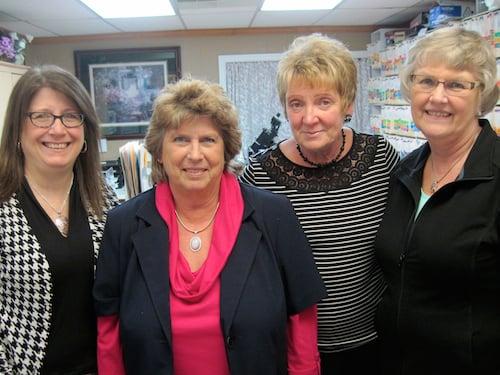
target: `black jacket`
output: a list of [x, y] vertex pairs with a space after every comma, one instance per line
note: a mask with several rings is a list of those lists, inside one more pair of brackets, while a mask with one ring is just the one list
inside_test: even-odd
[[[316, 303], [325, 296], [325, 289], [316, 268], [310, 248], [289, 202], [286, 198], [241, 183], [244, 205], [243, 220], [236, 243], [221, 274], [221, 325], [225, 341], [231, 375], [287, 374], [287, 350], [286, 325], [288, 316], [299, 312]], [[110, 212], [104, 235], [101, 253], [98, 260], [94, 293], [98, 316], [119, 314], [121, 340], [125, 366], [128, 375], [163, 375], [172, 374], [171, 328], [170, 323], [168, 256], [168, 230], [155, 206], [155, 190], [151, 189]]]
[[486, 120], [480, 120], [482, 130], [465, 163], [462, 178], [445, 186], [432, 195], [414, 222], [414, 215], [420, 195], [423, 168], [430, 151], [427, 144], [415, 151], [402, 161], [392, 177], [387, 208], [375, 242], [376, 253], [388, 284], [377, 312], [377, 327], [381, 345], [382, 371], [383, 375], [444, 375], [479, 375], [500, 374], [500, 141]]

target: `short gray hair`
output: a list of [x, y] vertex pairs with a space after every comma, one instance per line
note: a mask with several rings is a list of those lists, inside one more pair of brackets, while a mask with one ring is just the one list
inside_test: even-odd
[[408, 100], [411, 101], [411, 75], [419, 68], [432, 63], [441, 63], [452, 69], [469, 71], [475, 75], [480, 84], [480, 114], [484, 115], [494, 109], [498, 99], [499, 91], [496, 85], [496, 58], [492, 47], [476, 32], [456, 27], [447, 27], [433, 32], [424, 38], [418, 41], [414, 47], [410, 49], [406, 64], [400, 73], [402, 95]]

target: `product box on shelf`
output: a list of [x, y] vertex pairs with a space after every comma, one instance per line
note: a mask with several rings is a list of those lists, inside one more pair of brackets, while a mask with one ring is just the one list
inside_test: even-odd
[[371, 43], [375, 44], [379, 42], [380, 41], [384, 41], [385, 44], [385, 33], [391, 31], [396, 30], [398, 29], [392, 28], [381, 28], [374, 31], [370, 34]]
[[413, 28], [423, 25], [427, 25], [428, 22], [429, 12], [420, 12], [417, 16], [410, 21], [410, 26], [409, 24], [410, 29]]
[[416, 36], [421, 29], [427, 27], [428, 27], [429, 12], [421, 12], [411, 21], [410, 22], [410, 26], [407, 33], [408, 37]]
[[385, 47], [401, 41], [405, 39], [406, 35], [406, 29], [394, 28], [381, 28], [371, 33], [371, 44], [377, 45]]
[[464, 17], [468, 17], [474, 14], [475, 10], [475, 5], [473, 2], [455, 1], [451, 2], [445, 1], [440, 1], [438, 5], [430, 9], [429, 14], [429, 27], [433, 28], [439, 25], [447, 22], [453, 20], [459, 19]]

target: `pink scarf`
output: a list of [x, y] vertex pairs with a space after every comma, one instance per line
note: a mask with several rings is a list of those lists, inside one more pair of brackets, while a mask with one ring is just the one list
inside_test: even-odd
[[219, 200], [220, 204], [215, 218], [211, 243], [208, 256], [201, 268], [195, 272], [191, 271], [188, 264], [179, 249], [178, 226], [174, 210], [174, 201], [168, 183], [160, 183], [156, 188], [156, 207], [169, 229], [170, 248], [169, 253], [170, 301], [174, 367], [175, 374], [229, 374], [222, 330], [220, 326], [220, 275], [236, 241], [242, 220], [244, 204], [239, 184], [232, 174], [225, 172], [221, 179]]

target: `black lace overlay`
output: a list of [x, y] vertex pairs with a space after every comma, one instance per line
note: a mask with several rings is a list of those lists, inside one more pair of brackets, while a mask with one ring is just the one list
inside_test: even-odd
[[354, 135], [353, 144], [347, 155], [335, 163], [323, 168], [309, 167], [300, 166], [290, 161], [279, 149], [279, 145], [275, 145], [264, 153], [258, 156], [257, 159], [261, 164], [263, 170], [279, 185], [302, 192], [322, 192], [344, 188], [349, 186], [354, 182], [360, 180], [373, 164], [375, 159], [379, 140], [377, 136], [353, 132]]

